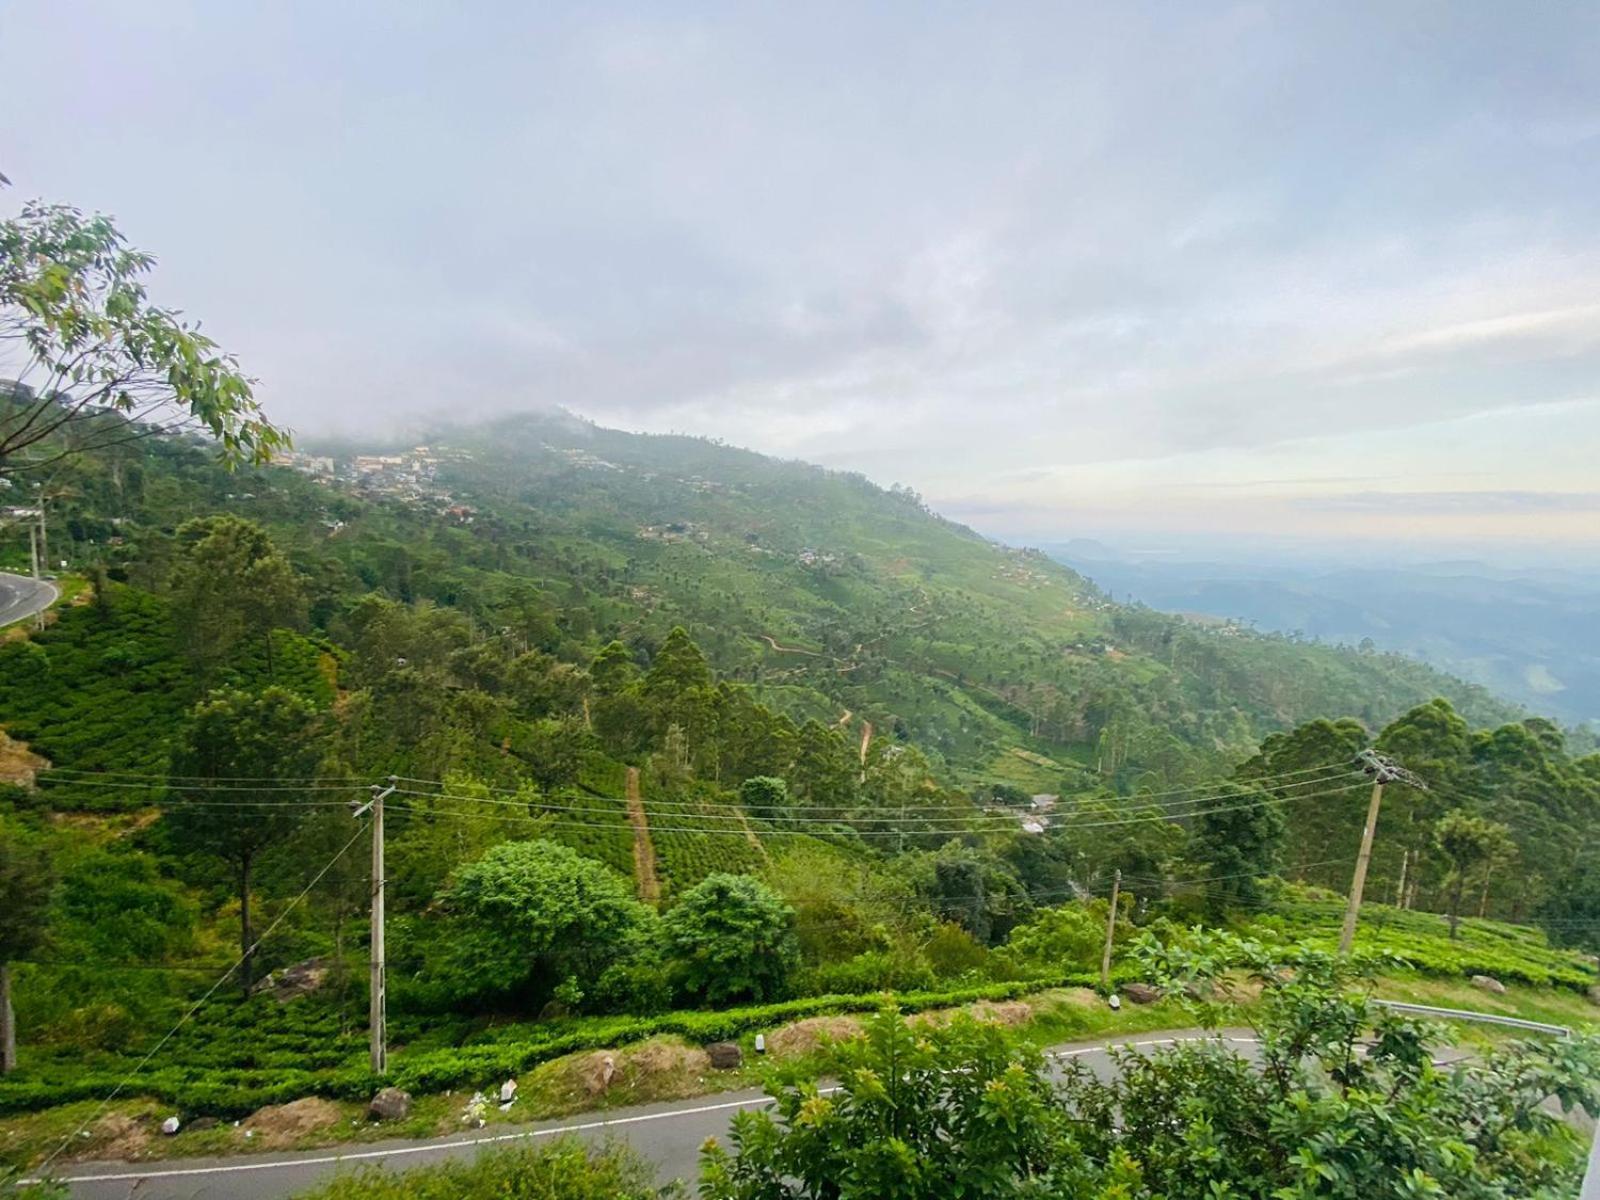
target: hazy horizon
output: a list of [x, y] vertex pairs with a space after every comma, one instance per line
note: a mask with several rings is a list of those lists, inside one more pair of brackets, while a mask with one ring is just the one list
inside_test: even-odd
[[940, 511], [1006, 540], [1216, 537], [1478, 553], [1600, 557], [1600, 303], [1600, 32], [1587, 5], [1468, 9], [1417, 5], [1016, 8], [1005, 19], [900, 6], [665, 14], [649, 6], [429, 9], [17, 3], [0, 15], [0, 52], [14, 95], [36, 101], [8, 137], [0, 211], [36, 196], [115, 214], [132, 242], [159, 255], [152, 295], [196, 315], [257, 377], [268, 412], [306, 434], [382, 431], [428, 420], [560, 405], [622, 429], [696, 433], [916, 487]]

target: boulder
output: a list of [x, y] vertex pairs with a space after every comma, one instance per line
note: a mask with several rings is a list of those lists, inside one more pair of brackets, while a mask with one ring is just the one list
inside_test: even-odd
[[269, 992], [282, 1004], [317, 991], [324, 983], [329, 973], [329, 960], [318, 956], [265, 975], [251, 990], [256, 993]]
[[385, 1087], [375, 1094], [368, 1106], [368, 1117], [373, 1120], [380, 1121], [402, 1120], [409, 1115], [411, 1100], [409, 1093], [395, 1087]]
[[221, 1123], [217, 1118], [210, 1116], [202, 1116], [194, 1120], [188, 1127], [190, 1132], [198, 1132], [218, 1127]]
[[1504, 984], [1494, 977], [1486, 975], [1473, 975], [1470, 981], [1473, 986], [1483, 991], [1496, 995], [1505, 994], [1507, 990]]
[[177, 1116], [170, 1116], [162, 1121], [160, 1128], [163, 1134], [169, 1136], [176, 1135], [181, 1127], [181, 1122]]
[[1122, 993], [1131, 1003], [1142, 1005], [1153, 1003], [1161, 999], [1163, 994], [1160, 989], [1148, 984], [1139, 982], [1132, 982], [1123, 986]]
[[615, 1056], [608, 1052], [598, 1052], [589, 1056], [580, 1069], [582, 1085], [586, 1093], [591, 1096], [599, 1095], [608, 1089], [616, 1074], [616, 1065]]
[[503, 1083], [499, 1090], [499, 1102], [502, 1104], [507, 1104], [514, 1100], [518, 1090], [518, 1086], [515, 1080], [511, 1079]]
[[1591, 1003], [1600, 1006], [1600, 985], [1591, 985], [1587, 991], [1587, 997]]
[[742, 1065], [742, 1051], [739, 1045], [733, 1042], [715, 1042], [705, 1047], [711, 1066], [718, 1069], [732, 1069]]

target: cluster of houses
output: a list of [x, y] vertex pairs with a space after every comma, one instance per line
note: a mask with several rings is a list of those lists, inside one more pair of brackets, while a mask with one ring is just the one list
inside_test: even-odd
[[399, 453], [340, 456], [287, 451], [275, 456], [274, 463], [331, 483], [342, 485], [364, 496], [389, 498], [438, 509], [443, 515], [459, 524], [470, 524], [476, 514], [474, 509], [460, 502], [438, 483], [438, 471], [443, 462], [471, 460], [471, 455], [468, 451], [417, 446]]

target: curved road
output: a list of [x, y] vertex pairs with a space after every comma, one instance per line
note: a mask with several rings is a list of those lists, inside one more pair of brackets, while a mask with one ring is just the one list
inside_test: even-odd
[[54, 603], [60, 593], [53, 583], [24, 576], [0, 572], [0, 628], [33, 615]]
[[[682, 1101], [644, 1105], [520, 1126], [508, 1126], [432, 1139], [402, 1140], [278, 1154], [179, 1159], [141, 1165], [111, 1162], [68, 1164], [58, 1168], [58, 1177], [79, 1200], [223, 1200], [271, 1200], [296, 1194], [343, 1171], [375, 1165], [396, 1169], [475, 1155], [482, 1148], [572, 1134], [590, 1142], [623, 1141], [656, 1166], [660, 1180], [697, 1180], [699, 1149], [707, 1139], [725, 1137], [734, 1111], [764, 1107], [771, 1101], [762, 1091], [746, 1090]], [[1140, 1048], [1215, 1037], [1250, 1048], [1255, 1042], [1249, 1031], [1230, 1030], [1217, 1034], [1188, 1030], [1139, 1035], [1135, 1038], [1064, 1045], [1047, 1052], [1056, 1061], [1078, 1060], [1103, 1076], [1115, 1068], [1111, 1052], [1118, 1047]]]

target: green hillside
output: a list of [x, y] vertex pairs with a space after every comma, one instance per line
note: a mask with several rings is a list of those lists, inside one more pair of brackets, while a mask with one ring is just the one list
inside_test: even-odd
[[[1512, 707], [1411, 660], [1190, 625], [1146, 610], [1114, 605], [1087, 580], [1038, 553], [1001, 546], [932, 513], [909, 491], [881, 489], [861, 477], [773, 459], [699, 439], [637, 435], [602, 429], [567, 415], [520, 416], [430, 437], [441, 489], [476, 512], [466, 528], [398, 530], [411, 522], [393, 509], [370, 513], [353, 530], [395, 538], [393, 574], [405, 573], [412, 591], [447, 601], [464, 574], [475, 588], [506, 574], [533, 581], [557, 609], [647, 651], [674, 624], [684, 624], [723, 672], [757, 685], [768, 702], [794, 714], [872, 721], [875, 733], [912, 741], [967, 782], [1001, 777], [1049, 790], [1083, 766], [1127, 783], [1147, 774], [1167, 784], [1215, 769], [1214, 751], [1236, 755], [1266, 732], [1334, 712], [1377, 726], [1435, 694], [1447, 696], [1478, 724], [1509, 718]], [[1061, 770], [1007, 753], [1016, 746], [1060, 764]]]
[[[0, 1082], [0, 1111], [52, 1110], [99, 1093], [219, 980], [229, 981], [142, 1075], [146, 1093], [216, 1117], [307, 1094], [359, 1097], [376, 1085], [363, 1060], [367, 832], [349, 809], [387, 779], [388, 998], [400, 1080], [435, 1093], [572, 1052], [659, 1033], [730, 1037], [784, 1018], [870, 1007], [885, 989], [929, 1007], [1097, 978], [1113, 871], [1122, 879], [1127, 945], [1138, 927], [1170, 941], [1198, 920], [1326, 941], [1340, 906], [1319, 888], [1343, 888], [1364, 812], [1366, 782], [1349, 760], [1374, 741], [1437, 783], [1426, 795], [1395, 788], [1369, 881], [1370, 897], [1400, 902], [1376, 930], [1418, 970], [1448, 980], [1480, 968], [1578, 993], [1593, 977], [1584, 958], [1546, 943], [1595, 946], [1600, 918], [1587, 846], [1600, 815], [1600, 762], [1549, 722], [1517, 716], [1480, 692], [1400, 658], [1203, 629], [1109, 602], [1088, 582], [1037, 554], [998, 546], [862, 479], [693, 440], [605, 432], [569, 417], [537, 417], [435, 435], [428, 443], [227, 474], [195, 443], [161, 437], [67, 460], [49, 481], [52, 550], [82, 572], [43, 630], [11, 628], [0, 642], [0, 849], [23, 1065]], [[324, 973], [316, 995], [288, 1006], [246, 991], [254, 978], [298, 964]], [[1473, 917], [1541, 921], [1546, 932], [1506, 931]], [[1061, 793], [1058, 808], [1036, 814], [1035, 792]], [[1459, 944], [1440, 913], [1469, 918]]]
[[[1105, 783], [1117, 790], [1178, 785], [1215, 776], [1269, 733], [1323, 715], [1351, 716], [1374, 730], [1420, 701], [1444, 695], [1475, 725], [1512, 719], [1516, 711], [1479, 689], [1405, 658], [1198, 626], [1143, 609], [1112, 604], [1087, 580], [1036, 552], [1001, 546], [931, 512], [911, 492], [880, 489], [861, 477], [773, 459], [699, 439], [627, 434], [554, 413], [435, 433], [428, 441], [430, 479], [420, 484], [349, 471], [355, 447], [339, 447], [343, 482], [279, 468], [225, 474], [189, 445], [158, 441], [77, 461], [55, 485], [56, 545], [73, 564], [100, 564], [144, 593], [163, 589], [176, 526], [196, 513], [231, 512], [262, 524], [289, 556], [306, 590], [309, 631], [339, 636], [348, 606], [366, 594], [458, 612], [478, 635], [498, 629], [513, 643], [580, 664], [616, 638], [644, 665], [673, 625], [683, 625], [723, 677], [752, 685], [765, 704], [800, 721], [815, 717], [853, 739], [915, 744], [945, 780], [966, 786], [1002, 782], [1041, 792]], [[160, 651], [130, 634], [115, 647], [145, 673], [162, 670]], [[116, 733], [97, 741], [97, 768], [118, 744]], [[118, 749], [153, 762], [158, 749]], [[4, 547], [18, 567], [21, 543]]]

